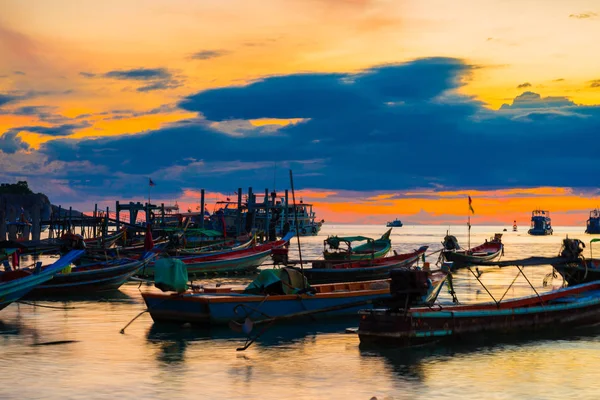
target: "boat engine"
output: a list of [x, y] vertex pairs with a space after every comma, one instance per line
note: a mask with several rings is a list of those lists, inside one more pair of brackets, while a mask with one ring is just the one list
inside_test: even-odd
[[580, 258], [584, 248], [585, 248], [585, 244], [581, 240], [577, 239], [571, 239], [567, 238], [562, 240], [563, 242], [560, 254], [561, 257], [563, 257], [574, 260]]
[[280, 248], [275, 248], [271, 250], [271, 257], [274, 265], [287, 265], [288, 263], [288, 248], [286, 247], [282, 247]]
[[421, 304], [423, 296], [428, 294], [431, 284], [429, 280], [427, 271], [404, 268], [390, 270], [390, 276], [391, 280], [390, 287], [391, 300], [388, 303], [389, 308], [393, 310], [403, 309], [407, 309], [411, 306]]
[[442, 244], [443, 244], [445, 250], [459, 250], [460, 246], [456, 237], [451, 235], [446, 235]]

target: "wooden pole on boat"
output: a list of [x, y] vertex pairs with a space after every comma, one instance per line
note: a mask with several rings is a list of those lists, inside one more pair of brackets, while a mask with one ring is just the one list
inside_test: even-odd
[[[17, 229], [16, 225], [13, 224], [8, 226], [8, 240], [16, 240], [17, 238]], [[13, 206], [9, 206], [9, 210], [8, 215], [9, 222], [13, 222], [14, 223], [16, 219], [16, 212]]]
[[95, 203], [94, 214], [93, 213], [94, 218], [93, 235], [93, 237], [97, 237], [97, 223], [98, 211], [98, 207], [97, 203]]
[[205, 225], [204, 217], [205, 217], [204, 211], [205, 209], [205, 190], [203, 189], [202, 188], [200, 193], [201, 195], [200, 201], [201, 221], [201, 228], [204, 229]]
[[472, 248], [470, 246], [470, 235], [471, 227], [470, 218], [470, 214], [468, 217], [468, 245], [467, 249], [468, 249]]
[[6, 240], [7, 227], [6, 222], [6, 203], [4, 199], [0, 199], [0, 240], [2, 241]]
[[[296, 229], [296, 234], [298, 246], [299, 257], [301, 273], [304, 277], [303, 269], [303, 265], [301, 248], [300, 243], [300, 237], [298, 227], [298, 222], [296, 206], [295, 195], [292, 170], [290, 169], [289, 173], [290, 177], [290, 181], [292, 193], [293, 206], [294, 214], [294, 222]], [[303, 280], [303, 289], [304, 287], [304, 278]]]
[[238, 187], [237, 195], [238, 197], [237, 202], [236, 225], [236, 235], [240, 237], [242, 226], [242, 189]]
[[41, 211], [39, 206], [34, 206], [34, 207], [32, 211], [32, 240], [40, 240], [41, 236], [41, 219], [40, 214], [41, 216]]
[[265, 188], [264, 203], [265, 213], [266, 217], [265, 220], [265, 226], [263, 227], [265, 234], [268, 240], [269, 234], [270, 217], [269, 202], [269, 197], [268, 188]]
[[285, 199], [284, 218], [284, 222], [288, 222], [289, 218], [289, 194], [287, 188], [285, 191]]

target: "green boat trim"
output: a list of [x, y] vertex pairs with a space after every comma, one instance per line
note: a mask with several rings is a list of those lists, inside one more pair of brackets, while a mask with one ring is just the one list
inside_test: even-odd
[[[324, 248], [323, 255], [326, 260], [362, 260], [375, 259], [385, 257], [387, 253], [391, 250], [391, 243], [390, 236], [392, 229], [388, 229], [379, 239], [374, 239], [362, 236], [353, 236], [345, 237], [331, 236], [324, 240]], [[358, 241], [366, 241], [366, 243], [357, 246], [353, 248], [352, 243]]]

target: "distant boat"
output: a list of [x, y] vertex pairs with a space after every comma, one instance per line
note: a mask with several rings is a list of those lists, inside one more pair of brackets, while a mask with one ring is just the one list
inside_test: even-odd
[[517, 232], [517, 228], [516, 219], [513, 224], [513, 232]]
[[528, 234], [533, 235], [553, 235], [553, 230], [551, 224], [551, 220], [549, 211], [539, 210], [532, 211], [531, 224], [531, 229], [528, 230]]
[[[331, 236], [324, 240], [324, 250], [323, 255], [325, 260], [348, 260], [350, 261], [376, 259], [384, 257], [391, 250], [391, 239], [390, 241], [391, 228], [378, 239], [374, 239], [362, 236], [341, 237], [335, 236]], [[353, 247], [351, 243], [365, 241], [366, 243]]]
[[403, 225], [400, 219], [396, 218], [395, 220], [388, 222], [387, 221], [386, 227], [402, 227]]
[[587, 226], [585, 232], [585, 233], [592, 234], [600, 234], [600, 210], [598, 209], [593, 209], [595, 210], [590, 211], [590, 215], [588, 220], [587, 221]]

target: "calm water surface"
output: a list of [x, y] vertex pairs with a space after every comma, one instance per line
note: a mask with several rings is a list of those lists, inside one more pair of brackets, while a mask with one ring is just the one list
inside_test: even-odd
[[[600, 385], [600, 328], [573, 331], [561, 336], [447, 347], [427, 347], [410, 350], [377, 350], [360, 348], [357, 335], [344, 333], [345, 327], [357, 327], [357, 319], [318, 325], [274, 325], [252, 346], [244, 352], [235, 351], [245, 340], [227, 329], [207, 331], [156, 326], [146, 313], [120, 334], [120, 329], [144, 308], [140, 292], [154, 288], [129, 282], [116, 293], [95, 298], [65, 301], [45, 301], [36, 303], [57, 308], [44, 308], [26, 304], [13, 304], [0, 313], [0, 368], [3, 382], [0, 386], [0, 399], [273, 399], [393, 399], [418, 398], [505, 399], [596, 398]], [[584, 227], [557, 227], [553, 236], [539, 237], [528, 236], [523, 228], [520, 233], [504, 232], [505, 259], [516, 259], [534, 255], [553, 256], [559, 252], [561, 239], [568, 235], [589, 241], [590, 237], [583, 234]], [[439, 250], [447, 227], [406, 226], [393, 229], [392, 246], [401, 254], [422, 245], [430, 245], [430, 251]], [[320, 237], [302, 238], [303, 258], [315, 259], [322, 250], [322, 241], [328, 234], [380, 236], [387, 228], [378, 226], [325, 225]], [[455, 286], [460, 302], [489, 301], [489, 296], [467, 270], [455, 274]], [[504, 268], [483, 268], [482, 282], [499, 298], [518, 272], [514, 267]], [[551, 266], [527, 268], [526, 274], [539, 292], [562, 285], [560, 277], [544, 287], [542, 283]], [[471, 244], [479, 244], [505, 227], [475, 226], [472, 231]], [[519, 277], [506, 297], [530, 295], [533, 291], [523, 277]], [[467, 245], [466, 228], [457, 226], [450, 229], [463, 246]], [[226, 283], [247, 283], [251, 278], [218, 279]], [[451, 297], [444, 291], [439, 300], [447, 303]], [[432, 264], [438, 259], [436, 254], [427, 258]], [[67, 343], [51, 344], [58, 341], [71, 341]]]

